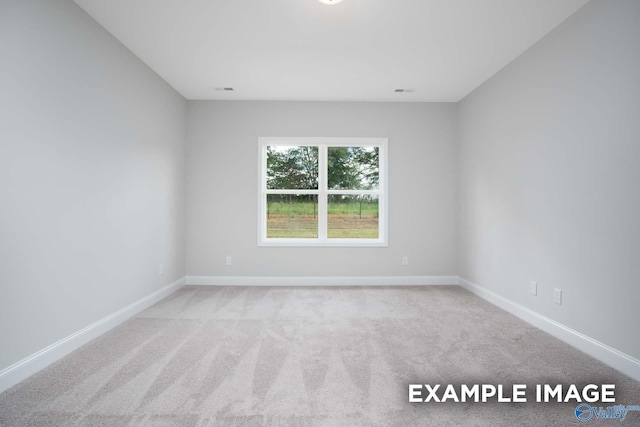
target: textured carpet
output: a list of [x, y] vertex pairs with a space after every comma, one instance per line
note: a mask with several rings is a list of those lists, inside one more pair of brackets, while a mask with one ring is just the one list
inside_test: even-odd
[[438, 287], [186, 287], [124, 324], [0, 395], [0, 425], [18, 426], [99, 425], [202, 426], [206, 425], [359, 426], [453, 425], [491, 426], [640, 425], [640, 412], [631, 412], [623, 423], [614, 420], [579, 422], [575, 417], [576, 403], [535, 404], [462, 403], [408, 403], [408, 383], [526, 384], [615, 383], [617, 403], [640, 405], [640, 384], [456, 286]]

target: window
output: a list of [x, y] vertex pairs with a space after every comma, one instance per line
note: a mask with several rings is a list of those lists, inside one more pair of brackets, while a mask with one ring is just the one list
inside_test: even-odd
[[270, 246], [387, 246], [386, 162], [387, 140], [379, 138], [260, 138], [258, 245]]

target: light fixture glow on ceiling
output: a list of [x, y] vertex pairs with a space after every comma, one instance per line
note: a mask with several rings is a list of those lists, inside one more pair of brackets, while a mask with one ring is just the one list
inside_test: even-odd
[[333, 5], [341, 2], [343, 0], [319, 0], [321, 3], [329, 5]]

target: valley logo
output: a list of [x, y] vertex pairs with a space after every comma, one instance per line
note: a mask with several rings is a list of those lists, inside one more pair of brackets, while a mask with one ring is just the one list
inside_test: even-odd
[[640, 411], [640, 405], [630, 405], [626, 406], [622, 405], [618, 405], [606, 407], [594, 407], [586, 403], [582, 403], [575, 408], [575, 415], [578, 420], [584, 422], [591, 420], [592, 418], [599, 419], [617, 419], [621, 422], [625, 420], [629, 411]]

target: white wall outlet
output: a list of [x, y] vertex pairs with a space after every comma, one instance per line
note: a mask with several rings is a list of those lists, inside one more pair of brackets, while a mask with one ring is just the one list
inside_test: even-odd
[[403, 256], [402, 259], [402, 264], [403, 266], [407, 266], [409, 263], [409, 261], [408, 256]]
[[537, 296], [537, 292], [538, 284], [536, 281], [531, 281], [530, 284], [530, 294], [536, 296]]
[[160, 263], [162, 264], [159, 264], [158, 273], [159, 276], [163, 276], [165, 271], [164, 268], [164, 264]]
[[562, 304], [562, 292], [560, 289], [554, 288], [553, 298], [553, 302], [560, 305]]
[[225, 261], [225, 265], [229, 266], [232, 265], [232, 256], [226, 256]]

